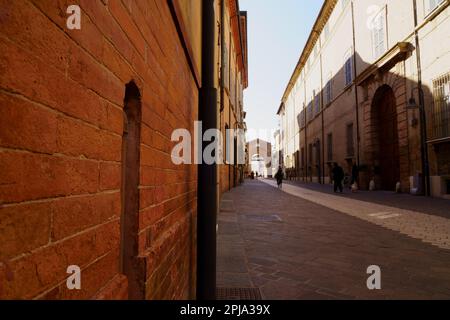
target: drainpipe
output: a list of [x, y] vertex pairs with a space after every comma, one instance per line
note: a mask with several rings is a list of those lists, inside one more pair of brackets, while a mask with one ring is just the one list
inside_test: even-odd
[[431, 195], [430, 184], [430, 177], [429, 162], [427, 140], [427, 130], [425, 110], [425, 102], [422, 85], [421, 53], [420, 48], [420, 44], [418, 30], [418, 22], [417, 5], [417, 1], [413, 0], [414, 12], [414, 22], [415, 32], [414, 30], [416, 53], [418, 76], [419, 107], [420, 118], [421, 126], [420, 124], [421, 146], [421, 155], [422, 169], [424, 177], [422, 181], [422, 185], [424, 188], [426, 197]]
[[[360, 137], [359, 108], [358, 85], [356, 82], [357, 74], [357, 70], [356, 47], [356, 39], [354, 15], [354, 4], [352, 1], [351, 5], [352, 15], [352, 22], [353, 44], [353, 65], [354, 81], [355, 99], [356, 109], [355, 107], [356, 115], [356, 122], [357, 140], [356, 163], [359, 168], [360, 165], [360, 142], [361, 138]], [[358, 183], [359, 185], [359, 180]]]
[[[217, 164], [207, 165], [203, 161], [198, 167], [198, 204], [197, 227], [197, 300], [216, 300], [216, 228], [218, 208], [218, 191]], [[216, 24], [214, 10], [215, 0], [203, 0], [202, 5], [202, 20], [203, 24], [202, 29], [202, 86], [200, 90], [199, 111], [199, 120], [202, 121], [202, 134], [209, 129], [218, 129], [218, 120], [217, 99], [218, 93], [215, 84], [215, 68]], [[201, 152], [209, 144], [202, 141], [202, 145]]]
[[309, 155], [308, 136], [308, 105], [306, 105], [307, 98], [306, 85], [306, 77], [304, 77], [304, 88], [305, 106], [304, 111], [305, 109], [305, 125], [304, 129], [305, 135], [305, 149], [304, 147], [305, 153], [305, 177], [304, 182], [308, 182], [309, 172]]
[[321, 96], [320, 94], [321, 102], [321, 125], [322, 133], [321, 144], [320, 149], [321, 147], [321, 152], [320, 154], [321, 158], [319, 161], [321, 165], [321, 176], [319, 177], [320, 181], [321, 184], [325, 184], [325, 138], [324, 117], [325, 106], [324, 103], [324, 99], [323, 74], [323, 70], [322, 49], [322, 42], [320, 38], [319, 39], [320, 49], [320, 53], [319, 57], [320, 61], [320, 68], [321, 80], [320, 78], [321, 84]]

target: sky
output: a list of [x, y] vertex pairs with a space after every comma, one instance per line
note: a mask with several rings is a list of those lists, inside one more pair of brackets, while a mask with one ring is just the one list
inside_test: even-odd
[[[281, 99], [298, 60], [322, 5], [323, 0], [239, 0], [240, 10], [248, 11], [248, 30], [249, 86], [244, 92], [244, 108], [247, 113], [246, 122], [250, 133], [254, 130], [275, 130], [278, 126], [278, 119], [276, 113], [281, 103]], [[262, 133], [257, 135], [262, 139], [267, 140], [267, 135]], [[256, 138], [250, 134], [248, 139]]]

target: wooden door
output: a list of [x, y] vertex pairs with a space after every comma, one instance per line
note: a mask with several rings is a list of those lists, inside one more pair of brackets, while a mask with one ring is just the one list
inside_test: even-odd
[[389, 190], [394, 191], [396, 184], [400, 179], [399, 145], [398, 136], [397, 117], [395, 96], [391, 88], [384, 91], [378, 102], [377, 107], [379, 131], [379, 143], [380, 149], [379, 156], [380, 166], [381, 186], [383, 190]]

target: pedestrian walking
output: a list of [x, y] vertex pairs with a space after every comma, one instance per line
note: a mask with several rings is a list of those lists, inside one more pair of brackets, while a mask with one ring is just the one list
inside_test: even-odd
[[343, 193], [343, 185], [342, 183], [345, 175], [344, 172], [343, 168], [338, 165], [338, 163], [334, 163], [334, 167], [332, 171], [334, 186], [334, 192], [336, 193], [338, 190], [339, 188], [340, 193]]
[[283, 176], [283, 171], [280, 165], [277, 172], [275, 175], [275, 177], [277, 181], [278, 188], [282, 188]]

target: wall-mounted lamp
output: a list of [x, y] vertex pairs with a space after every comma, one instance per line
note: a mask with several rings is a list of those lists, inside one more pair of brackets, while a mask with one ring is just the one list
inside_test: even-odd
[[406, 109], [419, 109], [420, 107], [420, 106], [416, 101], [415, 97], [414, 96], [414, 90], [420, 90], [418, 89], [420, 88], [416, 87], [411, 90], [411, 98], [409, 99], [406, 107], [408, 108]]
[[411, 97], [408, 101], [407, 105], [407, 109], [418, 109], [419, 107], [419, 106], [416, 101], [414, 97]]

